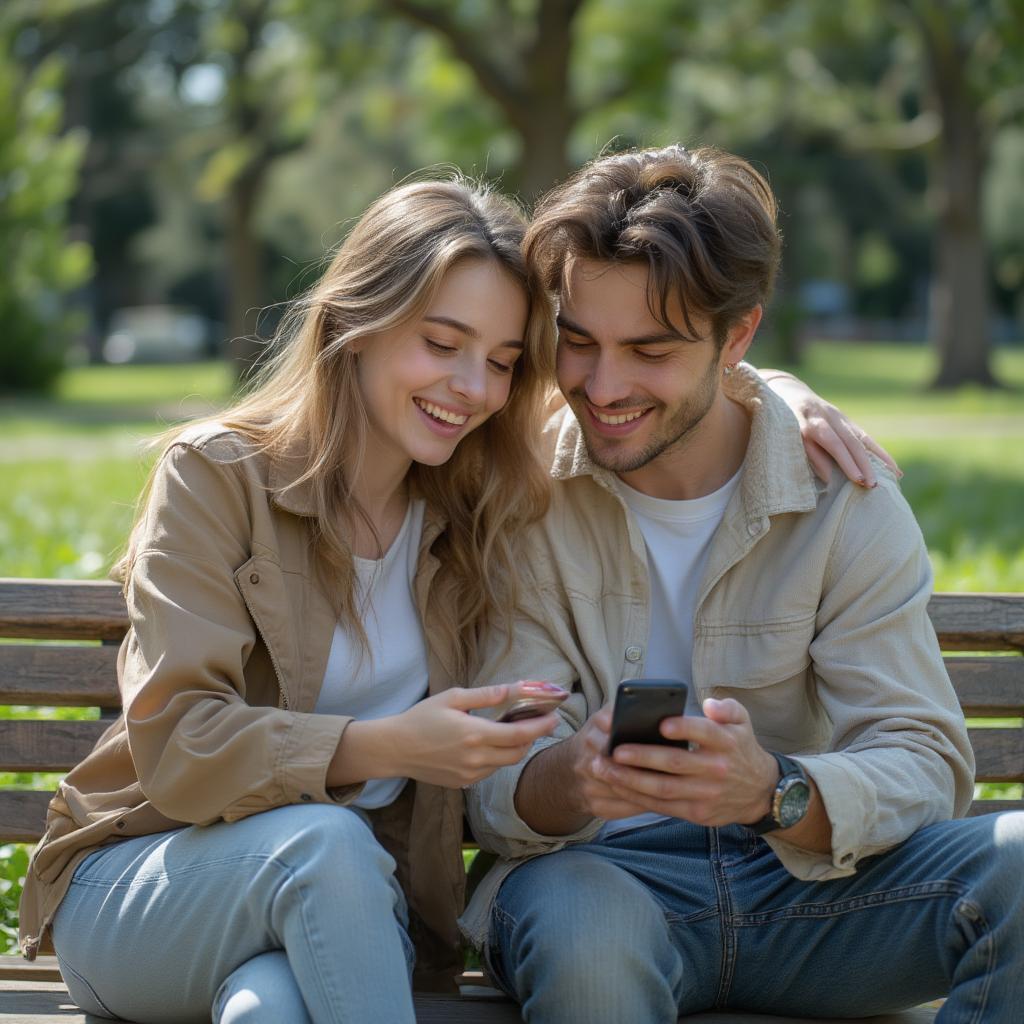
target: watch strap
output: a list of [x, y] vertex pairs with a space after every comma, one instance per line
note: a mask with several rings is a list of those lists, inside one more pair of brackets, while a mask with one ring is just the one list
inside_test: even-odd
[[796, 761], [780, 753], [773, 751], [769, 751], [775, 759], [780, 769], [780, 777], [772, 793], [771, 806], [768, 813], [762, 818], [746, 827], [756, 835], [760, 835], [782, 828], [782, 822], [778, 820], [775, 814], [776, 798], [780, 791], [789, 780], [794, 779], [803, 780], [805, 784], [809, 785], [806, 773], [801, 765]]

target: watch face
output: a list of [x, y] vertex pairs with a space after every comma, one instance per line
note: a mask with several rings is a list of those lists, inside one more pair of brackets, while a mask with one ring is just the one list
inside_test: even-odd
[[802, 778], [793, 778], [784, 791], [778, 798], [776, 816], [781, 828], [788, 828], [798, 823], [805, 815], [809, 806], [810, 788]]

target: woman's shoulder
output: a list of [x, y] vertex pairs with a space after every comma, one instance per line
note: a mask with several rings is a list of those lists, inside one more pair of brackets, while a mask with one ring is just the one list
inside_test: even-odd
[[216, 421], [205, 421], [187, 426], [171, 439], [167, 447], [168, 453], [178, 448], [200, 452], [213, 462], [232, 462], [255, 456], [260, 452], [260, 447], [254, 439], [238, 430]]

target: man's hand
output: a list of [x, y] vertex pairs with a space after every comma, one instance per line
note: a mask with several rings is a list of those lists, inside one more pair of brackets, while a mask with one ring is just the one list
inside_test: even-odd
[[607, 705], [592, 716], [566, 745], [571, 754], [570, 761], [572, 783], [569, 791], [577, 812], [582, 815], [610, 820], [621, 819], [646, 812], [647, 808], [622, 793], [601, 771], [608, 745], [612, 714], [611, 706]]
[[684, 750], [667, 746], [627, 744], [617, 747], [611, 759], [601, 749], [594, 743], [587, 748], [592, 755], [589, 764], [579, 766], [578, 774], [588, 780], [580, 786], [597, 815], [621, 818], [627, 814], [607, 815], [595, 808], [631, 808], [628, 814], [652, 811], [707, 826], [753, 823], [768, 813], [772, 793], [779, 776], [777, 761], [756, 741], [748, 713], [738, 701], [707, 699], [703, 706], [706, 717], [676, 716], [663, 720], [660, 733], [668, 739], [689, 741], [700, 749]]

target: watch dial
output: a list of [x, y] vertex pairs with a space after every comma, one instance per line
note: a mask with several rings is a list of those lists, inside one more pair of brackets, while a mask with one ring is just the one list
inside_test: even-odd
[[782, 828], [788, 828], [799, 822], [805, 816], [809, 803], [810, 791], [808, 785], [801, 779], [796, 779], [786, 790], [779, 802], [778, 814]]

